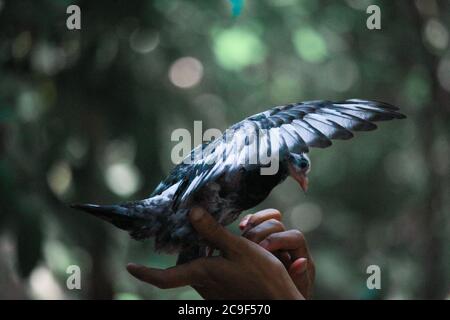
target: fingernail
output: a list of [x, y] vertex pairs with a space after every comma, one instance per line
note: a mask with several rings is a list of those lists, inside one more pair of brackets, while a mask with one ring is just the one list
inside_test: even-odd
[[307, 269], [308, 260], [305, 258], [300, 258], [300, 263], [299, 261], [300, 266], [297, 272], [301, 274], [302, 273], [304, 273]]
[[239, 225], [239, 227], [242, 231], [243, 230], [247, 227], [248, 221], [250, 219], [246, 219], [242, 221], [241, 221]]
[[190, 214], [191, 219], [195, 220], [199, 220], [203, 217], [204, 213], [204, 211], [203, 209], [198, 207], [195, 207], [191, 209]]

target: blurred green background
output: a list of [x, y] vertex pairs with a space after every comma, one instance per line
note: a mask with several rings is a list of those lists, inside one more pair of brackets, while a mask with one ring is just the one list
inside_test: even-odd
[[[311, 151], [310, 191], [305, 196], [292, 180], [278, 187], [259, 208], [274, 207], [283, 212], [285, 225], [304, 231], [317, 266], [315, 298], [372, 299], [448, 298], [450, 281], [449, 229], [450, 103], [449, 1], [423, 0], [375, 1], [259, 0], [245, 1], [241, 15], [233, 17], [229, 0], [192, 1], [168, 0], [146, 1], [62, 1], [0, 0], [0, 298], [65, 299], [167, 299], [200, 298], [192, 289], [184, 288], [163, 291], [138, 282], [127, 273], [124, 266], [130, 261], [161, 267], [174, 265], [175, 256], [154, 254], [152, 241], [134, 242], [127, 234], [93, 218], [67, 208], [73, 202], [113, 203], [146, 197], [173, 166], [169, 156], [172, 148], [171, 133], [175, 128], [193, 129], [193, 120], [203, 120], [203, 130], [211, 127], [223, 129], [245, 117], [274, 105], [305, 100], [358, 98], [382, 100], [399, 106], [409, 119], [380, 124], [379, 131], [359, 134], [351, 142], [336, 142], [331, 149]], [[366, 267], [373, 264], [381, 266], [382, 290], [366, 289]], [[371, 3], [381, 6], [382, 30], [367, 30], [367, 8]], [[66, 30], [67, 5], [80, 5], [82, 30]], [[79, 265], [82, 271], [81, 290], [66, 289], [67, 266]]]

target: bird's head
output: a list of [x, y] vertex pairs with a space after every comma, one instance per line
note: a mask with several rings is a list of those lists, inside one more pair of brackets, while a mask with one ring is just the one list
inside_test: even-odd
[[307, 175], [310, 170], [310, 160], [308, 156], [304, 153], [298, 154], [290, 153], [288, 160], [288, 165], [289, 175], [298, 182], [303, 191], [306, 192], [308, 188], [308, 179]]

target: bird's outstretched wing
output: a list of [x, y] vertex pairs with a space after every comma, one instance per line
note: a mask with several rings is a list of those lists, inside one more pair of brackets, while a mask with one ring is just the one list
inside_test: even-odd
[[[209, 143], [195, 148], [183, 163], [174, 168], [169, 177], [158, 186], [153, 195], [159, 194], [175, 183], [179, 183], [175, 196], [175, 206], [187, 199], [206, 183], [225, 173], [250, 165], [260, 165], [260, 159], [277, 154], [280, 158], [287, 152], [300, 153], [309, 151], [309, 147], [325, 148], [332, 144], [331, 139], [349, 139], [353, 137], [352, 131], [370, 131], [378, 127], [372, 122], [406, 118], [398, 112], [398, 108], [389, 104], [381, 102], [353, 99], [340, 102], [320, 101], [312, 101], [297, 103], [274, 107], [266, 111], [249, 117], [227, 129], [221, 137]], [[256, 164], [252, 163], [252, 159], [257, 159]]]

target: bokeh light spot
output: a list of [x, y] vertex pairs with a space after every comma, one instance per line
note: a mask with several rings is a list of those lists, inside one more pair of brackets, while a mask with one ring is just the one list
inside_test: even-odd
[[293, 226], [297, 226], [303, 232], [308, 232], [313, 230], [317, 228], [321, 224], [322, 220], [322, 210], [317, 204], [313, 203], [303, 203], [293, 208], [289, 217], [291, 222]]
[[30, 291], [33, 297], [37, 299], [52, 300], [57, 300], [65, 298], [63, 291], [58, 282], [52, 273], [46, 266], [40, 266], [33, 270], [30, 276], [29, 283], [30, 287]]
[[66, 55], [63, 49], [48, 43], [41, 43], [33, 50], [31, 58], [31, 62], [33, 69], [44, 74], [50, 75], [50, 76], [54, 75], [63, 69], [66, 65]]
[[293, 36], [293, 42], [297, 51], [298, 55], [303, 59], [309, 62], [313, 63], [317, 63], [323, 61], [327, 56], [328, 52], [326, 43], [322, 35], [313, 29], [308, 27], [309, 28], [302, 28], [296, 31]]
[[169, 72], [169, 78], [172, 83], [176, 86], [182, 88], [190, 88], [198, 84], [201, 80], [203, 76], [203, 66], [200, 61], [192, 57], [184, 57], [175, 61], [171, 66]]
[[17, 107], [18, 105], [17, 111], [19, 116], [22, 120], [26, 122], [30, 122], [38, 120], [43, 113], [44, 112], [44, 108], [41, 97], [36, 91], [25, 90], [18, 95]]
[[232, 70], [239, 70], [250, 65], [258, 64], [264, 61], [266, 54], [266, 49], [263, 43], [255, 33], [249, 30], [241, 28], [232, 28], [217, 33], [214, 38], [214, 51], [218, 64], [225, 69]]
[[425, 38], [429, 44], [433, 46], [435, 49], [442, 50], [446, 49], [448, 43], [449, 37], [447, 29], [439, 20], [435, 19], [431, 19], [425, 24], [424, 34]]
[[126, 197], [131, 195], [137, 191], [141, 184], [140, 174], [137, 168], [133, 165], [129, 163], [115, 163], [107, 167], [105, 175], [106, 182], [109, 188], [115, 193], [120, 196]]
[[62, 161], [53, 165], [50, 169], [47, 174], [47, 181], [49, 186], [53, 193], [59, 196], [63, 195], [67, 192], [71, 185], [72, 181], [72, 172], [70, 167], [67, 162]]
[[139, 53], [144, 54], [148, 53], [152, 51], [158, 46], [159, 42], [159, 35], [156, 31], [150, 30], [141, 29], [137, 29], [130, 35], [130, 46], [134, 51]]

